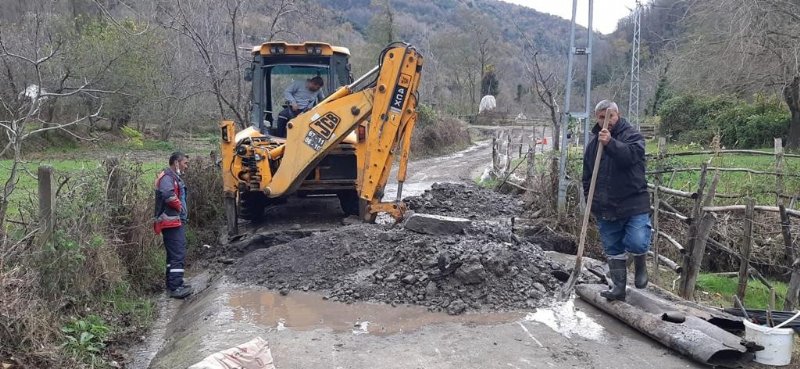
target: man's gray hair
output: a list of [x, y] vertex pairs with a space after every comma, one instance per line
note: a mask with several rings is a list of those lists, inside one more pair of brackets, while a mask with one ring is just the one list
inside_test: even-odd
[[596, 105], [595, 109], [595, 113], [602, 111], [609, 110], [609, 109], [614, 111], [619, 112], [618, 106], [615, 102], [608, 100], [602, 100]]

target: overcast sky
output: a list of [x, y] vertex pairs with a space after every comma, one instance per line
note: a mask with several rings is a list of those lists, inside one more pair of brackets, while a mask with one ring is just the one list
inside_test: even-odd
[[[597, 31], [604, 34], [608, 34], [614, 31], [618, 20], [628, 15], [635, 6], [636, 0], [594, 0], [594, 5], [593, 28]], [[570, 21], [572, 12], [572, 0], [501, 0], [503, 1], [517, 4], [529, 7], [537, 10], [541, 12], [556, 15], [564, 18]], [[587, 27], [588, 15], [588, 0], [578, 0], [578, 5], [576, 19], [577, 23]]]

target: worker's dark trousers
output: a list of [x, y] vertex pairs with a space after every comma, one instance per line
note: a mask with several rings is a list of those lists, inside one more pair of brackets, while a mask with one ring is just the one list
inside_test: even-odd
[[287, 125], [289, 121], [298, 115], [300, 111], [294, 112], [291, 107], [287, 107], [279, 113], [277, 121], [276, 130], [274, 135], [278, 137], [287, 137]]
[[183, 285], [184, 267], [184, 262], [186, 251], [186, 242], [184, 226], [174, 228], [168, 228], [162, 230], [163, 239], [166, 251], [166, 287], [168, 291], [173, 291]]

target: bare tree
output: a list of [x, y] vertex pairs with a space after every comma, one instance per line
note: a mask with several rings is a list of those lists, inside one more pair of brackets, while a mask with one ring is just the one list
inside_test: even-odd
[[[224, 5], [226, 12], [225, 16], [217, 11], [219, 7], [206, 0], [176, 0], [167, 11], [167, 19], [163, 22], [163, 26], [190, 40], [196, 52], [204, 67], [204, 76], [207, 80], [218, 107], [220, 118], [226, 118], [230, 113], [241, 128], [246, 127], [246, 115], [241, 103], [243, 94], [242, 85], [239, 81], [241, 77], [240, 62], [237, 47], [237, 35], [236, 30], [240, 20], [243, 0], [225, 0]], [[225, 33], [230, 33], [230, 51], [225, 52]]]
[[[5, 137], [5, 144], [0, 152], [0, 156], [10, 156], [12, 160], [9, 169], [9, 174], [0, 193], [0, 234], [4, 233], [4, 227], [10, 198], [18, 183], [23, 161], [23, 145], [28, 139], [49, 131], [60, 130], [74, 134], [66, 129], [83, 122], [89, 118], [98, 116], [102, 107], [102, 103], [92, 112], [74, 117], [66, 121], [59, 121], [46, 111], [46, 105], [57, 99], [66, 99], [82, 97], [94, 98], [109, 91], [93, 89], [89, 80], [84, 78], [78, 85], [69, 85], [70, 73], [69, 68], [59, 68], [64, 43], [45, 23], [46, 16], [37, 10], [31, 16], [30, 22], [16, 24], [14, 39], [0, 29], [0, 60], [2, 64], [3, 83], [0, 87], [0, 129]], [[44, 86], [58, 86], [58, 92], [47, 91]]]
[[553, 70], [545, 70], [540, 63], [539, 58], [539, 51], [536, 50], [532, 42], [517, 24], [512, 20], [520, 35], [525, 43], [522, 58], [524, 62], [525, 69], [532, 83], [538, 99], [547, 110], [552, 125], [553, 139], [553, 150], [558, 152], [560, 145], [560, 141], [559, 136], [561, 119], [560, 108], [556, 102], [560, 100], [563, 88], [554, 76], [558, 74]]
[[687, 21], [693, 30], [686, 41], [676, 63], [672, 63], [670, 71], [679, 84], [696, 90], [713, 92], [726, 91], [745, 97], [757, 92], [768, 91], [780, 92], [791, 114], [791, 121], [787, 147], [800, 149], [800, 62], [800, 2], [786, 0], [710, 0], [695, 2]]

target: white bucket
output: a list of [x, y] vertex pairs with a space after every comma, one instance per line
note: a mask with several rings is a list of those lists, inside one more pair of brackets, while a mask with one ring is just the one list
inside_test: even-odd
[[778, 366], [789, 365], [791, 361], [794, 337], [794, 330], [790, 328], [772, 328], [752, 323], [746, 320], [743, 320], [745, 327], [745, 337], [746, 339], [764, 347], [764, 350], [756, 352], [755, 357], [756, 362], [768, 365]]

